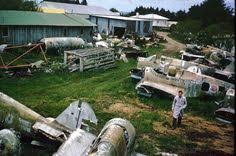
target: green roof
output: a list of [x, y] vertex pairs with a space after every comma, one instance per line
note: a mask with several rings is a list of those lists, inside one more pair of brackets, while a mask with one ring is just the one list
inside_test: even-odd
[[51, 26], [96, 26], [93, 23], [77, 15], [65, 14], [45, 13], [40, 12], [22, 11], [3, 10], [1, 11], [0, 9], [0, 25], [29, 25], [34, 26], [32, 25]]

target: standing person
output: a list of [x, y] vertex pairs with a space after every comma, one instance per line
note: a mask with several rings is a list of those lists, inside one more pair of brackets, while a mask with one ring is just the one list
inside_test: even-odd
[[[186, 97], [183, 96], [183, 91], [179, 91], [177, 97], [176, 95], [173, 101], [172, 106], [173, 120], [172, 129], [175, 129], [178, 124], [178, 127], [181, 123], [181, 122], [183, 115], [183, 109], [185, 109], [187, 105], [187, 102]], [[175, 122], [179, 121], [178, 122], [178, 123]]]

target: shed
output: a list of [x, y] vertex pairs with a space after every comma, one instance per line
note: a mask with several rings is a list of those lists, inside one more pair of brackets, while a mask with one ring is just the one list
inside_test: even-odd
[[139, 15], [139, 13], [138, 13], [134, 16], [131, 17], [142, 19], [151, 20], [153, 21], [153, 27], [162, 28], [167, 28], [169, 27], [169, 23], [168, 21], [169, 19], [165, 17], [155, 14], [149, 14], [143, 15]]
[[58, 14], [50, 13], [35, 12], [27, 11], [6, 11], [2, 10], [4, 11], [0, 11], [0, 43], [6, 43], [15, 45], [18, 44], [35, 43], [39, 41], [40, 39], [50, 37], [80, 37], [88, 41], [92, 40], [92, 31], [94, 26], [96, 25], [85, 19], [77, 15]]
[[143, 36], [148, 35], [151, 31], [152, 33], [152, 21], [150, 20], [140, 19], [129, 17], [117, 16], [95, 15], [91, 15], [89, 20], [97, 25], [98, 32], [111, 35], [119, 36], [121, 35], [122, 36], [125, 32], [127, 33], [131, 33], [135, 32], [140, 35]]
[[46, 13], [49, 9], [51, 11], [55, 9], [56, 9], [55, 12], [59, 12], [56, 10], [61, 9], [59, 10], [64, 10], [65, 13], [70, 14], [76, 14], [82, 16], [97, 25], [98, 32], [101, 33], [113, 35], [116, 35], [121, 32], [121, 34], [125, 31], [127, 31], [131, 33], [135, 32], [140, 35], [143, 36], [147, 35], [150, 32], [152, 32], [152, 20], [146, 19], [141, 19], [129, 17], [124, 17], [117, 13], [112, 12], [102, 7], [98, 6], [87, 6], [75, 4], [52, 2], [51, 2], [44, 1], [39, 4], [39, 8], [44, 11], [44, 9]]

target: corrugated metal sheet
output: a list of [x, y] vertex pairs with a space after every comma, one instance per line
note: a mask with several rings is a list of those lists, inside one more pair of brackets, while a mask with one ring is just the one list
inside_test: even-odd
[[106, 18], [117, 20], [130, 21], [152, 21], [148, 19], [142, 19], [131, 17], [118, 16], [114, 16], [100, 15], [93, 15], [91, 16]]
[[91, 31], [93, 30], [92, 27], [62, 27], [56, 26], [58, 27], [50, 26], [8, 26], [9, 32], [9, 36], [3, 38], [1, 35], [1, 25], [0, 27], [0, 42], [7, 43], [15, 45], [22, 44], [26, 44], [30, 42], [32, 43], [36, 43], [43, 38], [50, 37], [80, 37], [87, 41], [91, 41], [92, 39]]
[[131, 17], [143, 19], [157, 20], [170, 20], [168, 18], [155, 14], [147, 14], [145, 15], [139, 15], [131, 16]]
[[86, 27], [94, 26], [96, 25], [87, 20], [77, 15], [56, 14], [50, 13], [35, 12], [27, 11], [8, 11], [2, 10], [4, 11], [0, 11], [0, 25], [29, 25], [34, 26], [32, 25], [45, 26], [88, 26]]
[[50, 8], [40, 8], [41, 11], [45, 13], [65, 13], [64, 9], [60, 9]]
[[41, 8], [48, 8], [63, 9], [67, 13], [81, 14], [92, 15], [112, 15], [114, 16], [118, 14], [116, 13], [114, 13], [102, 7], [96, 6], [89, 6], [74, 4], [63, 3], [51, 2], [44, 1], [39, 4], [40, 9]]

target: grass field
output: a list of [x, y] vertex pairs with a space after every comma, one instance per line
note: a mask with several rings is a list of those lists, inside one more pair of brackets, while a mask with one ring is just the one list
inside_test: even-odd
[[[42, 115], [46, 117], [56, 117], [72, 102], [79, 99], [90, 103], [96, 114], [99, 121], [96, 130], [97, 134], [108, 120], [117, 117], [125, 118], [131, 121], [136, 129], [137, 135], [135, 151], [149, 155], [156, 155], [157, 152], [162, 151], [171, 152], [180, 154], [193, 153], [197, 151], [206, 152], [214, 151], [218, 153], [221, 151], [232, 154], [234, 149], [233, 142], [233, 125], [222, 125], [216, 122], [214, 116], [214, 111], [216, 108], [214, 102], [214, 98], [194, 98], [188, 99], [188, 105], [182, 126], [174, 131], [170, 127], [172, 121], [171, 110], [172, 99], [167, 96], [159, 95], [153, 99], [146, 98], [138, 96], [135, 90], [135, 85], [131, 80], [129, 76], [130, 69], [135, 68], [137, 61], [132, 59], [127, 63], [117, 61], [117, 67], [112, 69], [99, 71], [89, 71], [81, 73], [77, 72], [73, 73], [62, 72], [58, 72], [51, 74], [41, 72], [35, 73], [31, 77], [13, 78], [2, 78], [0, 81], [0, 91], [14, 98]], [[153, 48], [145, 49], [151, 54], [156, 54], [161, 55], [162, 46], [157, 48]]]

